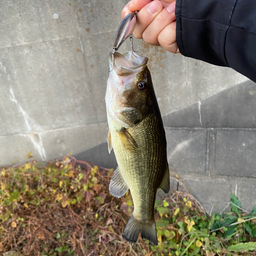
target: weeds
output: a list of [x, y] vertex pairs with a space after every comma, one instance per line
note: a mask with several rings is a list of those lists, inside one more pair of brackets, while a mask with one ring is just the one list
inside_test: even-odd
[[29, 255], [51, 256], [64, 255], [147, 255], [173, 255], [182, 256], [205, 255], [209, 256], [220, 255], [255, 255], [256, 243], [256, 206], [249, 214], [245, 215], [242, 210], [241, 203], [233, 193], [230, 200], [231, 212], [223, 214], [214, 214], [209, 217], [195, 199], [188, 193], [176, 191], [172, 196], [166, 196], [162, 202], [156, 201], [155, 214], [159, 246], [153, 246], [140, 238], [136, 244], [132, 245], [122, 240], [121, 236], [127, 220], [133, 210], [132, 199], [128, 191], [122, 199], [117, 199], [109, 194], [108, 187], [113, 171], [99, 167], [87, 162], [80, 162], [70, 156], [65, 158], [62, 162], [56, 161], [43, 166], [34, 161], [18, 167], [2, 168], [0, 175], [0, 255], [8, 256]]

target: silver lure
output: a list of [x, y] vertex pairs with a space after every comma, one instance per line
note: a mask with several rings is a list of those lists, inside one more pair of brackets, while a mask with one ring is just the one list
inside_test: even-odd
[[122, 21], [119, 26], [113, 48], [113, 53], [119, 49], [119, 48], [126, 39], [132, 34], [136, 24], [136, 19], [137, 11], [135, 12], [129, 13]]

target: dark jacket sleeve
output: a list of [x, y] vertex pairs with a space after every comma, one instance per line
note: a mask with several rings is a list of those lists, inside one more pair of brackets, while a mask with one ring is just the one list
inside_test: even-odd
[[232, 68], [256, 82], [256, 0], [177, 0], [176, 3], [177, 43], [180, 51], [183, 55], [221, 66], [227, 66]]

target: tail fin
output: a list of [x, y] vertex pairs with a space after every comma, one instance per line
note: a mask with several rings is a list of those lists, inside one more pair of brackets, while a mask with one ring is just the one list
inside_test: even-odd
[[141, 231], [141, 237], [146, 239], [150, 241], [153, 245], [158, 245], [155, 221], [153, 220], [150, 224], [148, 223], [142, 223], [137, 220], [131, 215], [126, 225], [122, 235], [123, 239], [127, 241], [127, 242], [134, 243], [137, 241], [139, 234], [140, 229]]

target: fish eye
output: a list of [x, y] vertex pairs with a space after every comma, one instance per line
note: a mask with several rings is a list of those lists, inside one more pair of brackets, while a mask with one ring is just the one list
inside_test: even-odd
[[139, 81], [137, 85], [138, 89], [143, 90], [146, 88], [146, 82], [144, 81], [140, 81], [140, 83]]

